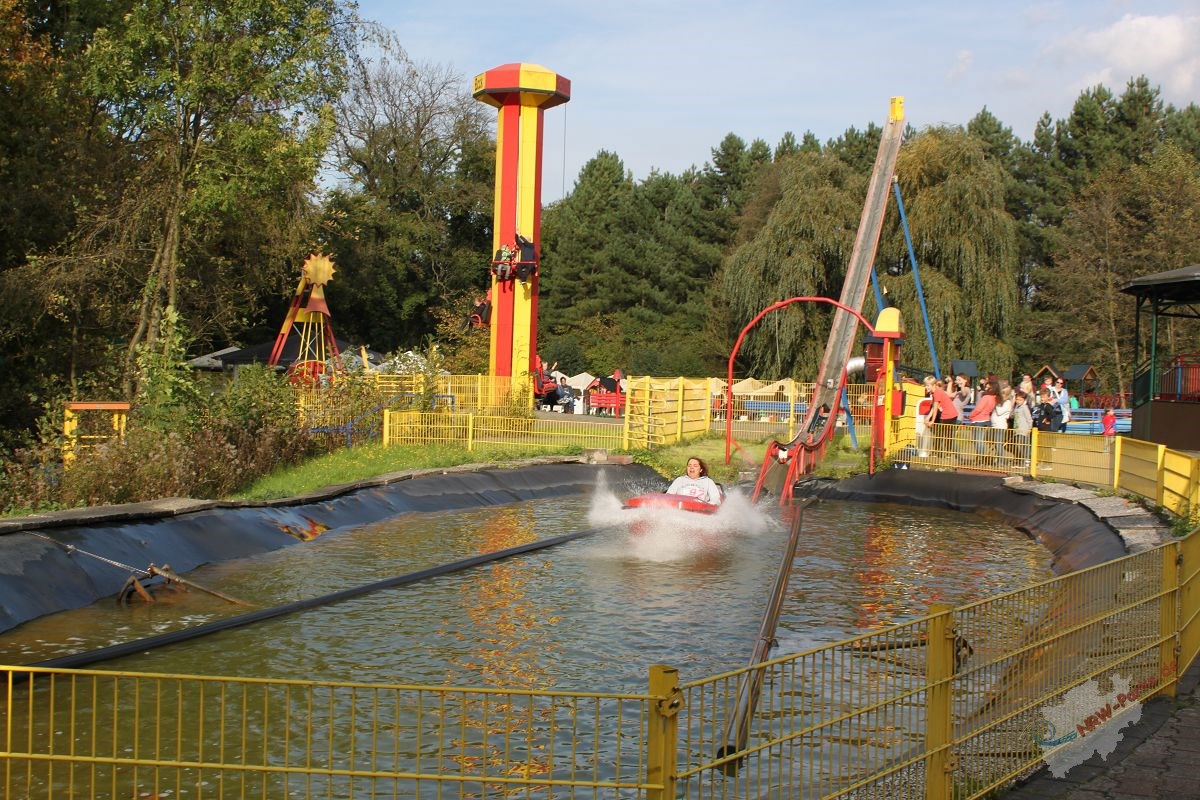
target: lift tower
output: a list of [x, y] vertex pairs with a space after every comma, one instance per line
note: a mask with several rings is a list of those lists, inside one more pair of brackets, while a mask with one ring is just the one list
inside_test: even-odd
[[536, 339], [540, 246], [543, 116], [544, 110], [570, 101], [570, 81], [539, 65], [511, 62], [475, 76], [473, 97], [498, 109], [495, 192], [491, 276], [490, 375], [496, 377], [512, 376], [513, 388], [529, 384], [530, 375], [538, 371]]

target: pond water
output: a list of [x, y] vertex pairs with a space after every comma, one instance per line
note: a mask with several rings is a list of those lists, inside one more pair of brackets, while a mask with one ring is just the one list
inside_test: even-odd
[[[559, 546], [104, 663], [100, 669], [199, 674], [605, 691], [643, 691], [649, 664], [670, 663], [685, 682], [744, 666], [751, 653], [789, 532], [777, 508], [756, 508], [737, 493], [713, 518], [673, 511], [623, 511], [615, 494], [601, 487], [589, 495], [454, 512], [404, 515], [374, 524], [326, 533], [315, 540], [247, 559], [205, 566], [186, 577], [262, 608], [307, 598], [586, 528], [592, 534]], [[1051, 576], [1048, 552], [1020, 532], [981, 518], [935, 509], [825, 501], [808, 508], [772, 656], [812, 648], [878, 627], [924, 615], [930, 603], [962, 604]], [[159, 594], [159, 603], [119, 606], [111, 599], [28, 623], [0, 635], [0, 662], [23, 664], [162, 633], [242, 613], [247, 610], [194, 590]]]

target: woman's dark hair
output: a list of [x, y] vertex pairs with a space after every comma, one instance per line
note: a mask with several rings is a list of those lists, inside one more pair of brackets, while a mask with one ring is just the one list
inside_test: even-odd
[[696, 460], [700, 466], [700, 477], [708, 477], [708, 469], [706, 464], [704, 460], [697, 456], [690, 456], [687, 460], [689, 462], [692, 460]]

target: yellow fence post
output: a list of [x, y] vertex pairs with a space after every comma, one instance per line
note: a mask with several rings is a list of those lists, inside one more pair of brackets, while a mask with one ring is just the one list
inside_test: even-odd
[[473, 450], [474, 424], [475, 414], [470, 412], [467, 416], [467, 448], [468, 452], [472, 452]]
[[1035, 427], [1030, 430], [1030, 447], [1029, 470], [1031, 478], [1037, 478], [1038, 458], [1040, 431]]
[[625, 398], [625, 406], [623, 419], [622, 438], [622, 449], [626, 450], [630, 449], [630, 415], [633, 407], [630, 401], [630, 395], [633, 391], [635, 387], [634, 381], [630, 379], [627, 385], [627, 390]]
[[1160, 677], [1172, 676], [1170, 682], [1155, 694], [1175, 698], [1177, 683], [1176, 678], [1179, 658], [1178, 635], [1180, 626], [1179, 609], [1179, 566], [1180, 550], [1178, 542], [1171, 542], [1161, 548], [1162, 560], [1162, 574], [1161, 583], [1163, 594], [1160, 599], [1160, 634], [1159, 657]]
[[677, 404], [677, 424], [676, 443], [683, 442], [684, 402], [685, 397], [684, 388], [684, 379], [681, 375], [678, 379]]
[[951, 750], [953, 729], [951, 680], [954, 673], [954, 636], [952, 606], [945, 604], [933, 604], [930, 608], [930, 618], [927, 638], [926, 673], [927, 679], [926, 702], [926, 800], [948, 800], [952, 797], [953, 781], [953, 759]]
[[649, 692], [651, 698], [649, 706], [646, 782], [654, 788], [647, 788], [646, 800], [672, 800], [676, 797], [678, 716], [683, 704], [683, 699], [679, 686], [678, 669], [657, 663], [650, 668]]
[[1194, 531], [1180, 542], [1181, 561], [1179, 567], [1179, 603], [1180, 617], [1179, 654], [1175, 674], [1177, 678], [1184, 674], [1200, 651], [1200, 532]]
[[64, 409], [63, 428], [64, 443], [62, 449], [62, 460], [65, 466], [69, 467], [76, 457], [78, 418], [75, 412], [71, 408]]
[[388, 409], [384, 409], [383, 413], [382, 434], [381, 438], [383, 447], [388, 447], [390, 443], [390, 416], [392, 412]]
[[1113, 478], [1112, 485], [1114, 490], [1119, 490], [1120, 486], [1120, 478], [1123, 441], [1124, 437], [1116, 436], [1114, 444], [1113, 467]]
[[1164, 506], [1164, 493], [1165, 485], [1163, 472], [1166, 448], [1164, 444], [1157, 445], [1156, 462], [1156, 496], [1154, 499], [1157, 505]]
[[788, 379], [788, 409], [787, 414], [788, 424], [787, 435], [789, 441], [795, 438], [795, 415], [797, 400], [797, 387], [795, 379]]
[[1195, 524], [1200, 521], [1200, 458], [1193, 458], [1191, 462], [1191, 466], [1188, 491], [1188, 515], [1189, 523]]

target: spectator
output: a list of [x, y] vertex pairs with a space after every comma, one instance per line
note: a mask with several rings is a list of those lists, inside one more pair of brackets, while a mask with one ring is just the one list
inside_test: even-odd
[[560, 378], [557, 393], [557, 405], [562, 408], [562, 413], [572, 414], [574, 410], [574, 395], [572, 387], [569, 386], [565, 377]]
[[1023, 468], [1028, 468], [1029, 462], [1030, 431], [1034, 425], [1028, 402], [1028, 395], [1023, 391], [1018, 390], [1014, 395], [1014, 402], [1012, 418], [1013, 426], [1013, 444], [1017, 457], [1021, 460]]
[[957, 407], [947, 392], [940, 387], [934, 377], [928, 375], [925, 379], [926, 392], [934, 399], [926, 420], [927, 424], [940, 423], [956, 423], [960, 420]]
[[1111, 407], [1105, 407], [1101, 416], [1102, 432], [1105, 444], [1105, 453], [1111, 452], [1112, 443], [1116, 435], [1116, 415]]
[[1027, 398], [1034, 396], [1034, 386], [1031, 374], [1023, 374], [1020, 382], [1017, 388], [1026, 395]]
[[1014, 394], [1011, 386], [1005, 385], [1000, 390], [999, 396], [990, 416], [990, 422], [992, 438], [992, 447], [996, 457], [997, 464], [1001, 463], [1003, 459], [1006, 433], [1010, 426], [1014, 404]]
[[1066, 424], [1070, 419], [1070, 395], [1063, 378], [1060, 377], [1055, 380], [1054, 389], [1056, 401], [1060, 407], [1061, 421], [1058, 430], [1064, 432], [1066, 428]]
[[963, 420], [965, 416], [965, 406], [974, 404], [975, 398], [968, 377], [964, 374], [959, 374], [954, 380], [954, 390], [952, 394], [952, 400], [957, 410], [958, 420]]
[[1056, 432], [1061, 423], [1061, 406], [1054, 402], [1052, 389], [1048, 386], [1043, 386], [1040, 392], [1040, 402], [1032, 412], [1033, 425], [1040, 431], [1049, 433]]
[[1102, 435], [1108, 437], [1115, 437], [1116, 433], [1115, 429], [1117, 420], [1115, 413], [1111, 407], [1105, 407], [1101, 416], [1102, 430]]
[[977, 399], [975, 405], [966, 422], [974, 428], [973, 435], [976, 456], [980, 461], [984, 458], [987, 447], [988, 431], [991, 426], [991, 415], [997, 404], [998, 398], [998, 391], [994, 383], [989, 382], [985, 384], [983, 392]]

